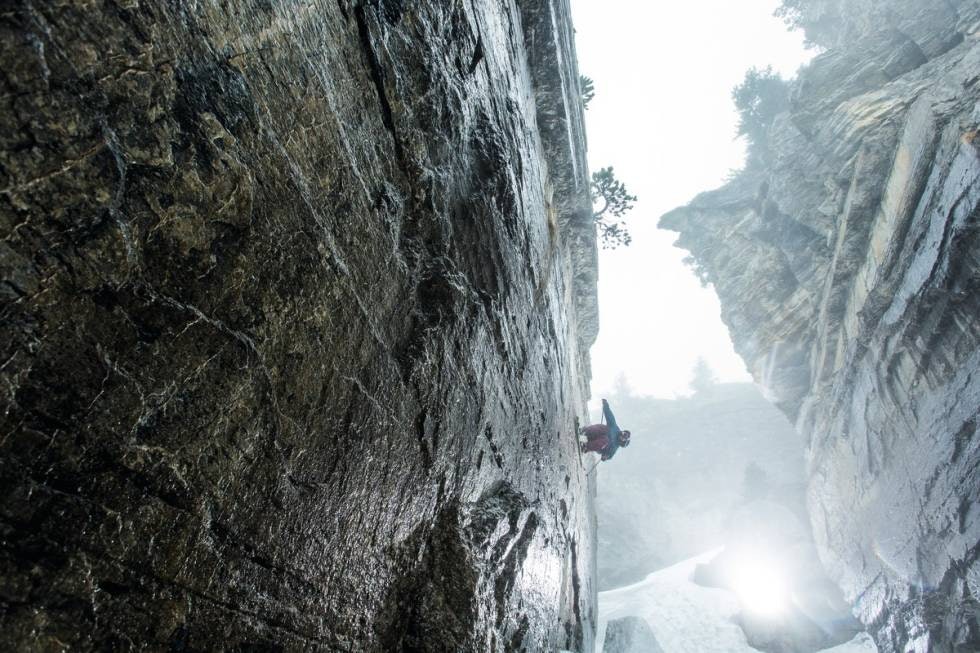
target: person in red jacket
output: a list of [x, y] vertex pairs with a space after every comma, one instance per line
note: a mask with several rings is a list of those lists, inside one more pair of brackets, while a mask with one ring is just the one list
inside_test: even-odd
[[620, 447], [628, 447], [630, 440], [630, 431], [620, 429], [606, 399], [602, 399], [603, 412], [606, 422], [605, 424], [593, 424], [582, 429], [588, 441], [582, 444], [583, 453], [594, 452], [599, 453], [603, 461], [611, 459]]

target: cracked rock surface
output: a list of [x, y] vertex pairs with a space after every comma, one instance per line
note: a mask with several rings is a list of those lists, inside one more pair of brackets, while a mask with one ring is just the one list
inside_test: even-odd
[[596, 336], [595, 251], [572, 32], [566, 0], [404, 2], [385, 0], [284, 3], [250, 0], [168, 3], [133, 0], [49, 3], [14, 0], [0, 14], [0, 480], [0, 650], [257, 650], [446, 651], [591, 650], [595, 617], [593, 492], [579, 458], [574, 431], [588, 394], [588, 347]]
[[776, 118], [767, 136], [772, 160], [662, 218], [661, 226], [681, 232], [679, 244], [690, 250], [718, 292], [736, 347], [770, 397], [789, 415], [808, 442], [808, 505], [824, 564], [843, 589], [884, 652], [974, 650], [980, 648], [977, 605], [980, 598], [980, 438], [976, 437], [980, 396], [980, 138], [980, 4], [973, 0], [925, 3], [914, 0], [854, 1], [815, 0], [806, 3], [819, 18], [825, 48], [793, 84], [791, 110]]

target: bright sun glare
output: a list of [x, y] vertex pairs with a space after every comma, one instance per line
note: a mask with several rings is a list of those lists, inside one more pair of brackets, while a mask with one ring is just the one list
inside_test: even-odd
[[783, 612], [787, 605], [787, 592], [781, 571], [772, 561], [748, 558], [737, 562], [732, 573], [732, 587], [738, 596], [745, 611], [764, 616], [775, 616]]

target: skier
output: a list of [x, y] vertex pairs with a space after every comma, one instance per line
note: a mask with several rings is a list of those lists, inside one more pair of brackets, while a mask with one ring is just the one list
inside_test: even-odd
[[582, 453], [594, 452], [599, 453], [603, 461], [611, 459], [620, 447], [628, 447], [630, 440], [630, 431], [620, 429], [606, 399], [602, 399], [602, 405], [603, 413], [606, 423], [594, 424], [581, 429], [588, 441], [582, 444]]

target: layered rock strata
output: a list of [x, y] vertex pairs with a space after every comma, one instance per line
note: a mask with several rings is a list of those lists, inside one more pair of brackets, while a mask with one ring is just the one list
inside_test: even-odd
[[810, 38], [827, 48], [794, 81], [790, 111], [776, 118], [768, 132], [769, 160], [662, 218], [662, 226], [681, 232], [679, 244], [692, 252], [699, 270], [716, 288], [735, 344], [754, 376], [808, 439], [808, 504], [824, 562], [884, 651], [966, 651], [980, 648], [977, 605], [980, 598], [980, 439], [976, 436], [980, 400], [980, 138], [980, 3], [970, 1], [925, 3], [912, 0], [841, 2], [799, 2]]
[[405, 3], [395, 0], [284, 3], [249, 0], [178, 3], [123, 1], [44, 3], [19, 0], [0, 13], [0, 272], [0, 424], [0, 648], [7, 650], [488, 650], [591, 650], [595, 615], [593, 490], [578, 457], [574, 428], [587, 396], [588, 348], [595, 336], [595, 253], [576, 66], [567, 1]]

